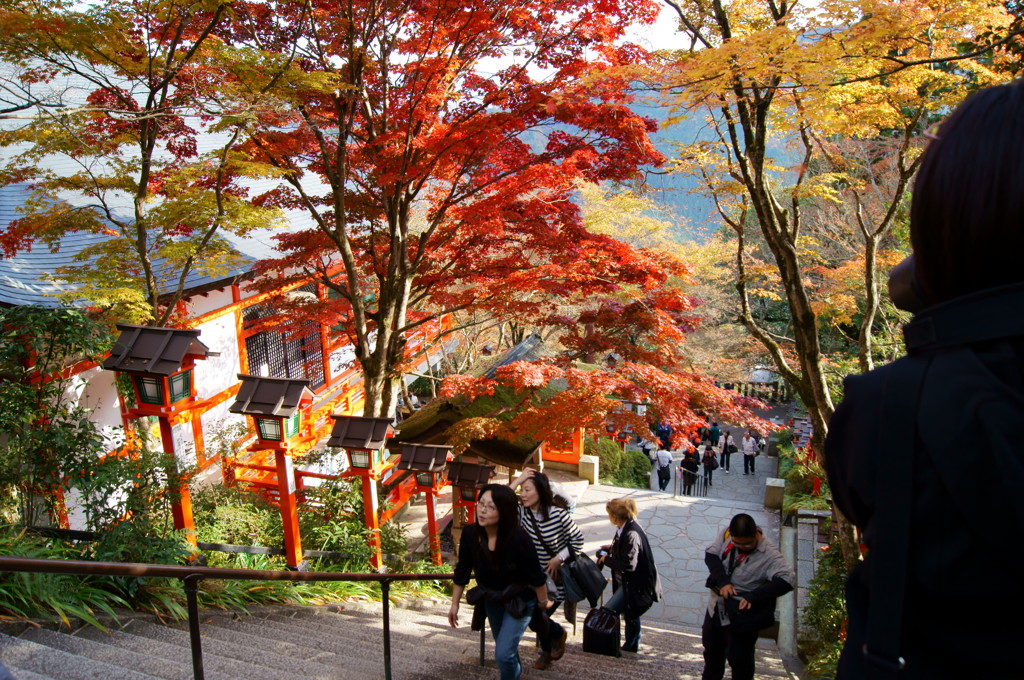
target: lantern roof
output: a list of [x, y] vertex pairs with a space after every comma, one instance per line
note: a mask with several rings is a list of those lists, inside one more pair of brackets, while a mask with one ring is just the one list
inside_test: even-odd
[[453, 486], [465, 488], [480, 488], [487, 484], [496, 466], [485, 465], [461, 461], [450, 461], [448, 465], [448, 478]]
[[198, 340], [200, 330], [141, 326], [118, 323], [117, 327], [121, 332], [109, 356], [101, 363], [104, 369], [126, 372], [142, 373], [168, 376], [180, 370], [185, 359], [190, 355], [197, 359], [220, 355], [210, 350], [205, 344]]
[[302, 379], [276, 378], [238, 374], [238, 378], [242, 381], [236, 400], [229, 408], [230, 412], [256, 416], [290, 417], [304, 403], [312, 401], [313, 393], [308, 386], [310, 381]]
[[421, 472], [440, 472], [444, 467], [450, 447], [446, 446], [419, 444], [403, 444], [400, 460], [397, 465], [397, 469], [410, 470]]
[[334, 447], [374, 450], [382, 449], [388, 437], [393, 436], [392, 418], [333, 415], [335, 422], [327, 445]]

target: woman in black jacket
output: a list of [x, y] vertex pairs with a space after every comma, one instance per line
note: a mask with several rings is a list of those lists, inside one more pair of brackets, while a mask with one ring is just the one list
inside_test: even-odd
[[635, 502], [630, 497], [610, 500], [606, 505], [609, 520], [618, 528], [612, 543], [603, 547], [598, 554], [598, 564], [610, 567], [613, 572], [613, 595], [605, 605], [606, 608], [623, 615], [625, 622], [625, 638], [622, 651], [637, 652], [641, 636], [640, 616], [661, 598], [661, 589], [649, 542], [643, 529], [636, 520], [638, 512]]
[[474, 602], [479, 598], [470, 598], [471, 593], [479, 596], [480, 606], [484, 607], [495, 641], [495, 656], [501, 680], [518, 680], [523, 670], [517, 647], [537, 606], [548, 608], [546, 579], [530, 537], [519, 525], [518, 497], [507, 485], [491, 484], [481, 488], [476, 507], [476, 522], [463, 529], [455, 572], [453, 593], [448, 618], [451, 627], [457, 627], [460, 602], [464, 589], [473, 573], [478, 585], [467, 594], [467, 601]]

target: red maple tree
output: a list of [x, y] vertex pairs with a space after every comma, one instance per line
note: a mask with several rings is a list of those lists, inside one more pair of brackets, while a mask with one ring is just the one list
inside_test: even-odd
[[294, 212], [308, 225], [278, 238], [283, 256], [261, 265], [276, 274], [274, 285], [311, 277], [328, 288], [329, 296], [303, 307], [303, 316], [316, 315], [351, 342], [364, 379], [367, 416], [393, 412], [408, 333], [454, 310], [477, 308], [537, 319], [554, 314], [558, 296], [611, 296], [627, 285], [651, 289], [667, 276], [651, 257], [614, 240], [587, 232], [573, 197], [575, 183], [625, 179], [662, 158], [648, 138], [656, 123], [631, 112], [628, 83], [612, 73], [615, 65], [647, 58], [640, 48], [618, 42], [629, 23], [653, 21], [659, 7], [649, 0], [613, 0], [596, 4], [580, 0], [436, 1], [359, 0], [355, 2], [296, 2], [235, 4], [236, 20], [224, 39], [266, 51], [264, 68], [238, 70], [236, 77], [273, 96], [254, 100], [257, 128], [247, 148], [252, 158], [277, 172], [282, 183], [259, 200]]

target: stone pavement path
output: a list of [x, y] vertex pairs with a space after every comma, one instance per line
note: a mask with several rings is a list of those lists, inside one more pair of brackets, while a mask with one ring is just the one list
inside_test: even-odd
[[575, 518], [585, 536], [584, 550], [591, 555], [602, 545], [610, 543], [615, 527], [608, 521], [605, 506], [608, 500], [618, 497], [632, 497], [640, 510], [639, 521], [648, 534], [659, 570], [665, 596], [662, 602], [656, 603], [645, 617], [691, 626], [701, 626], [708, 590], [703, 586], [708, 573], [703, 561], [705, 548], [736, 513], [745, 512], [752, 515], [773, 543], [779, 543], [779, 516], [777, 511], [766, 510], [763, 505], [765, 480], [775, 473], [777, 459], [763, 455], [757, 458], [757, 474], [744, 476], [741, 471], [726, 475], [717, 470], [707, 497], [684, 497], [665, 492], [598, 485], [588, 487], [576, 508]]

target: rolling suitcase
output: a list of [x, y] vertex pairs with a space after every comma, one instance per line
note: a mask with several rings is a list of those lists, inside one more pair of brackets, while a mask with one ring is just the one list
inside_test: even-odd
[[621, 656], [620, 645], [620, 638], [619, 615], [603, 607], [598, 607], [590, 610], [585, 619], [583, 630], [583, 651], [617, 657]]

